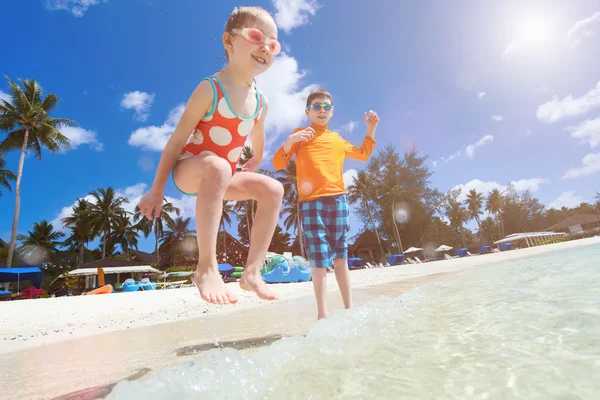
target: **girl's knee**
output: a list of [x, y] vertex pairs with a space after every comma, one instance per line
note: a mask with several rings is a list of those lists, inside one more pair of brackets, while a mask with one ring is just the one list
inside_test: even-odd
[[200, 170], [203, 180], [209, 181], [213, 180], [221, 181], [225, 181], [228, 183], [232, 176], [231, 167], [229, 163], [225, 160], [219, 157], [211, 156], [203, 159], [202, 166]]
[[278, 180], [268, 177], [265, 179], [261, 179], [259, 185], [258, 183], [255, 192], [256, 200], [263, 203], [267, 202], [276, 205], [281, 203], [284, 193], [284, 189], [282, 184]]
[[269, 179], [265, 186], [265, 196], [271, 201], [275, 203], [281, 203], [284, 193], [284, 189], [282, 183], [274, 179]]

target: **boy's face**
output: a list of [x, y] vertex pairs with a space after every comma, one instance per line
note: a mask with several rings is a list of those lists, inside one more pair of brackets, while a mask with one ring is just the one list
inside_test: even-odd
[[305, 110], [306, 114], [310, 119], [312, 123], [320, 125], [327, 125], [334, 113], [333, 106], [331, 100], [327, 97], [320, 98], [315, 98], [311, 103], [308, 109]]

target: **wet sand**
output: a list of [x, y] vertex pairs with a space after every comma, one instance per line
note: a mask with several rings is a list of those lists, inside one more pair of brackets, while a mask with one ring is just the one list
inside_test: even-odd
[[[11, 399], [98, 398], [98, 394], [105, 396], [107, 390], [96, 390], [96, 397], [70, 397], [65, 395], [90, 387], [113, 384], [134, 374], [136, 378], [148, 376], [158, 369], [189, 362], [202, 353], [220, 346], [233, 348], [251, 353], [283, 337], [306, 334], [316, 321], [316, 308], [313, 296], [306, 296], [221, 315], [211, 315], [191, 320], [118, 331], [49, 344], [3, 355], [5, 365], [8, 369], [0, 378], [2, 390]], [[360, 288], [354, 291], [354, 304], [358, 306], [382, 296], [395, 297], [425, 283], [445, 281], [459, 277], [466, 272], [430, 275], [393, 283]], [[343, 308], [339, 294], [330, 292], [329, 301], [330, 307], [334, 313]]]

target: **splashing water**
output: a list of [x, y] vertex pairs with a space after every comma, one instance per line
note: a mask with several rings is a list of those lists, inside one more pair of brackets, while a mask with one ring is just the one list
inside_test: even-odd
[[480, 269], [466, 277], [446, 283], [428, 284], [396, 298], [383, 298], [353, 309], [337, 313], [327, 320], [318, 321], [305, 338], [298, 336], [281, 339], [252, 356], [227, 348], [208, 351], [189, 364], [162, 369], [147, 379], [119, 383], [106, 399], [165, 399], [180, 398], [225, 399], [394, 398], [493, 399], [600, 398], [600, 276], [597, 270], [600, 246], [594, 245], [499, 264]]

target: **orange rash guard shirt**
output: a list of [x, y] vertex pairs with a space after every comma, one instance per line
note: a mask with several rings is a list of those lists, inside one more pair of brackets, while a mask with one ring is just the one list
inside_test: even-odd
[[[371, 136], [366, 135], [359, 149], [342, 138], [339, 134], [328, 130], [327, 126], [311, 124], [315, 132], [311, 140], [304, 142], [297, 142], [293, 144], [289, 153], [285, 155], [282, 145], [274, 155], [273, 165], [276, 170], [284, 169], [293, 156], [296, 155], [296, 170], [299, 201], [310, 201], [325, 196], [332, 196], [346, 193], [343, 177], [343, 165], [346, 157], [366, 162], [372, 152], [376, 142]], [[297, 128], [293, 133], [300, 131], [306, 128]]]

